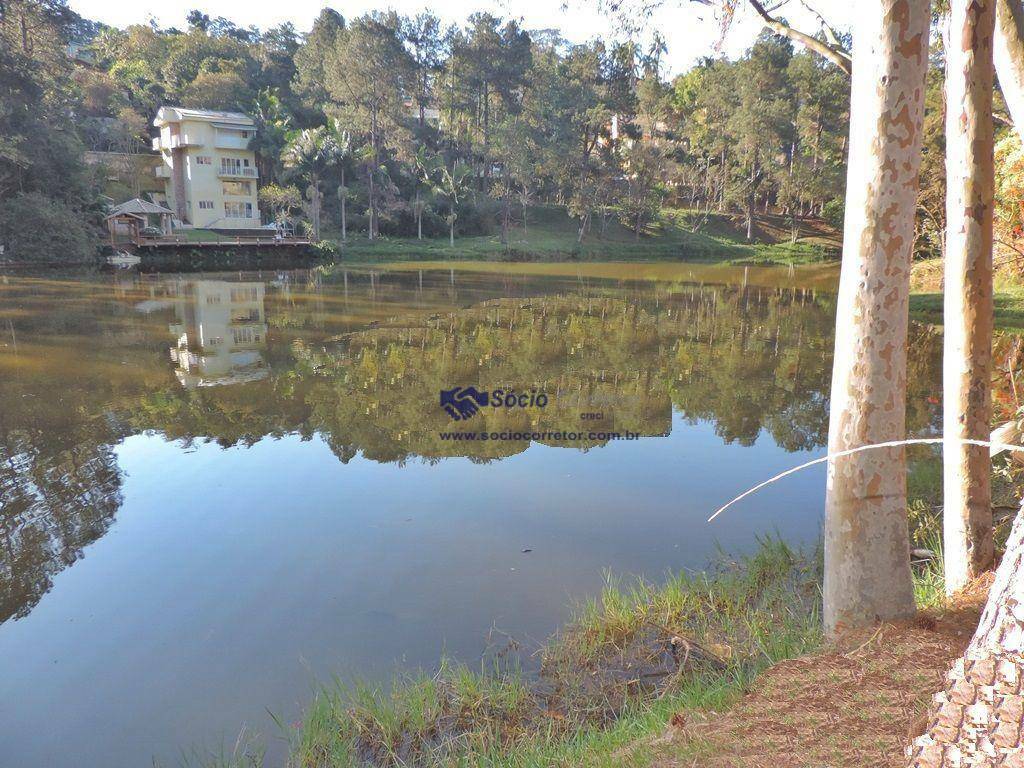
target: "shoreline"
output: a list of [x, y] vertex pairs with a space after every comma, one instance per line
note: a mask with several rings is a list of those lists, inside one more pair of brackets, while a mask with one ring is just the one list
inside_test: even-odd
[[[531, 653], [540, 659], [538, 671], [526, 673], [520, 660], [531, 652], [511, 640], [474, 668], [442, 657], [435, 670], [396, 677], [390, 687], [338, 682], [322, 687], [298, 723], [286, 724], [275, 718], [287, 743], [287, 765], [297, 768], [381, 768], [404, 764], [441, 768], [451, 764], [514, 768], [538, 765], [653, 767], [728, 756], [737, 745], [704, 728], [744, 706], [749, 695], [762, 695], [780, 680], [792, 690], [856, 648], [870, 669], [883, 646], [865, 650], [879, 634], [842, 638], [838, 646], [825, 643], [820, 628], [821, 554], [801, 555], [779, 540], [766, 539], [754, 554], [736, 560], [724, 558], [701, 573], [674, 575], [663, 583], [610, 579], [600, 596], [578, 606], [562, 629]], [[900, 690], [898, 679], [908, 665], [943, 671], [958, 651], [960, 629], [977, 619], [969, 606], [966, 619], [949, 618], [935, 561], [914, 567], [920, 619], [885, 630], [907, 648], [908, 658], [887, 670], [889, 689]], [[221, 756], [200, 763], [208, 767], [266, 765], [259, 736], [240, 742], [228, 762]], [[910, 692], [922, 712], [934, 686], [929, 683]], [[940, 650], [918, 664], [921, 645]], [[861, 671], [842, 683], [854, 691], [860, 684]], [[908, 724], [897, 723], [890, 736], [902, 737]], [[931, 635], [943, 621], [953, 629]]]

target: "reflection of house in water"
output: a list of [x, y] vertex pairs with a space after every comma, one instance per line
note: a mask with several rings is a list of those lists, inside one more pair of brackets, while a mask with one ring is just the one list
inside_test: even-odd
[[169, 325], [169, 330], [176, 338], [176, 345], [170, 349], [170, 357], [177, 365], [175, 373], [181, 384], [187, 388], [241, 383], [265, 378], [269, 371], [260, 351], [265, 347], [267, 328], [264, 311], [264, 284], [260, 282], [233, 282], [210, 280], [194, 280], [177, 283], [176, 322]]

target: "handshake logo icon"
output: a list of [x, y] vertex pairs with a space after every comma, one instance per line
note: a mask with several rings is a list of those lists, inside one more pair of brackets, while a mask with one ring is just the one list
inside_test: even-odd
[[478, 390], [475, 386], [461, 387], [457, 386], [451, 389], [440, 391], [440, 405], [450, 416], [454, 420], [463, 420], [471, 418], [478, 413], [481, 407], [486, 407], [489, 403], [489, 392]]
[[471, 418], [487, 407], [511, 409], [542, 408], [548, 406], [549, 398], [545, 392], [532, 388], [528, 391], [513, 389], [497, 388], [489, 391], [481, 390], [474, 386], [458, 386], [453, 388], [440, 391], [440, 405], [453, 420], [459, 421]]

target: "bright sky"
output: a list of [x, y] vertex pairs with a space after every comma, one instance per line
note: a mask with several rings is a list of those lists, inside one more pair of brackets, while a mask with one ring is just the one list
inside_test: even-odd
[[[596, 10], [597, 0], [569, 0], [567, 9], [560, 0], [441, 0], [431, 3], [424, 0], [390, 0], [383, 3], [372, 0], [289, 0], [283, 3], [264, 0], [147, 0], [69, 0], [69, 5], [84, 17], [116, 26], [143, 23], [152, 17], [162, 26], [185, 27], [185, 16], [190, 9], [198, 7], [212, 17], [224, 16], [240, 26], [254, 25], [262, 29], [290, 20], [300, 32], [308, 31], [322, 7], [330, 6], [349, 19], [374, 8], [390, 7], [404, 14], [414, 14], [428, 7], [446, 22], [462, 23], [473, 11], [486, 10], [503, 17], [520, 19], [526, 29], [558, 28], [569, 40], [580, 41], [596, 37], [611, 38], [619, 36], [613, 22]], [[702, 56], [710, 53], [718, 37], [718, 23], [711, 9], [685, 0], [666, 0], [663, 8], [652, 17], [649, 27], [660, 31], [670, 46], [666, 63], [670, 75], [683, 71]], [[762, 26], [742, 1], [736, 22], [727, 37], [725, 51], [731, 55], [740, 52], [752, 42]], [[844, 30], [852, 25], [854, 0], [811, 0], [811, 4], [837, 29]], [[819, 26], [813, 15], [806, 10], [800, 0], [782, 0], [780, 13], [804, 31], [816, 32]]]

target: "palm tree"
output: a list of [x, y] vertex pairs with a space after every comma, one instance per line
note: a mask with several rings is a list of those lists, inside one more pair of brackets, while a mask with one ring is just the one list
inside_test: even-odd
[[416, 176], [415, 183], [415, 198], [412, 208], [417, 220], [417, 239], [422, 240], [422, 216], [428, 204], [421, 198], [421, 182], [432, 186], [431, 176], [436, 166], [435, 158], [429, 157], [426, 153], [426, 148], [421, 145], [412, 159]]
[[282, 152], [287, 143], [291, 127], [291, 117], [280, 99], [278, 89], [265, 88], [259, 92], [252, 109], [256, 127], [255, 133], [248, 147], [256, 152], [260, 166], [260, 175], [262, 183], [276, 183], [278, 179], [279, 163]]
[[434, 168], [437, 179], [434, 186], [434, 190], [437, 195], [446, 199], [449, 204], [449, 214], [446, 218], [450, 231], [450, 246], [454, 248], [454, 230], [460, 196], [470, 187], [467, 181], [471, 173], [471, 169], [468, 165], [456, 162], [449, 171], [443, 160], [439, 158]]
[[350, 134], [346, 131], [341, 131], [335, 124], [335, 134], [337, 146], [337, 162], [340, 168], [340, 184], [337, 189], [337, 193], [340, 203], [341, 225], [341, 242], [347, 242], [346, 202], [348, 195], [348, 189], [346, 185], [346, 164], [353, 155], [353, 149]]
[[316, 241], [320, 239], [320, 216], [322, 200], [321, 181], [326, 170], [340, 162], [343, 155], [336, 136], [323, 126], [311, 129], [305, 129], [292, 136], [283, 151], [281, 157], [284, 167], [294, 175], [308, 181], [307, 196], [310, 202], [310, 214], [313, 237]]

